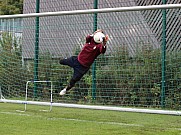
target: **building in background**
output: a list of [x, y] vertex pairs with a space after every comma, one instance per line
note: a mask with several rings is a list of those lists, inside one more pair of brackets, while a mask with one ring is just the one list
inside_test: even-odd
[[[162, 40], [162, 10], [148, 10], [144, 11], [129, 12], [115, 13], [110, 13], [98, 14], [98, 28], [103, 28], [110, 36], [110, 43], [111, 45], [106, 53], [111, 53], [115, 51], [119, 46], [125, 46], [129, 51], [129, 55], [134, 55], [138, 49], [142, 47], [141, 45], [149, 44], [153, 48], [159, 48], [161, 44]], [[69, 56], [75, 53], [76, 48], [79, 48], [84, 43], [86, 34], [93, 32], [93, 14], [86, 14], [82, 15], [57, 16], [45, 17], [40, 17], [39, 29], [40, 33], [39, 38], [39, 43], [40, 53], [48, 52], [56, 58], [64, 56]], [[0, 31], [11, 31], [14, 35], [22, 37], [23, 42], [22, 50], [22, 54], [24, 59], [30, 59], [34, 58], [35, 34], [35, 18], [24, 18], [22, 19], [10, 19], [5, 22], [1, 19], [0, 26]], [[180, 17], [181, 13], [180, 9], [168, 9], [167, 12], [167, 51], [181, 50], [181, 36], [180, 38], [181, 24]], [[40, 6], [40, 12], [53, 12], [60, 11], [79, 10], [92, 9], [94, 5], [94, 0], [90, 1], [74, 0], [75, 1], [67, 0], [60, 0], [55, 0], [53, 1], [41, 1]], [[152, 0], [148, 1], [140, 0], [120, 0], [116, 1], [108, 0], [106, 1], [102, 0], [98, 0], [98, 8], [109, 8], [134, 6], [157, 5], [161, 5], [163, 0], [158, 0], [156, 1]], [[24, 0], [24, 14], [36, 12], [36, 0]], [[179, 3], [179, 0], [168, 0], [167, 3], [172, 4]]]
[[0, 22], [0, 36], [1, 36], [3, 32], [7, 32], [10, 33], [17, 38], [21, 38], [22, 36], [22, 28], [23, 24], [22, 23], [22, 19], [20, 18], [17, 18], [13, 19], [1, 19]]

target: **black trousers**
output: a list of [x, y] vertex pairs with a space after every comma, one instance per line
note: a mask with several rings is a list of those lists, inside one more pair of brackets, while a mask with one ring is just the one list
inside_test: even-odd
[[66, 90], [68, 91], [69, 90], [75, 85], [75, 83], [81, 79], [86, 72], [87, 74], [87, 70], [88, 71], [90, 67], [86, 67], [80, 64], [78, 60], [77, 56], [70, 56], [72, 57], [62, 59], [58, 62], [63, 65], [67, 65], [73, 68], [74, 70], [73, 76], [72, 77], [68, 85]]

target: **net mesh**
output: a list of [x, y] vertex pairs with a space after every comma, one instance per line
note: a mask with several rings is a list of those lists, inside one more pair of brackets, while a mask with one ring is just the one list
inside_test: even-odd
[[[98, 13], [97, 20], [97, 27], [102, 29], [111, 37], [107, 44], [108, 48], [105, 54], [100, 56], [96, 59], [96, 76], [93, 76], [93, 71], [92, 67], [69, 93], [62, 97], [57, 94], [65, 87], [72, 76], [73, 71], [70, 67], [59, 64], [59, 58], [69, 57], [73, 55], [77, 55], [80, 51], [87, 35], [93, 33], [94, 23], [93, 14], [43, 17], [39, 17], [39, 41], [38, 39], [39, 46], [38, 50], [35, 50], [35, 39], [36, 35], [35, 31], [36, 27], [35, 18], [9, 19], [0, 19], [1, 40], [0, 41], [0, 85], [3, 96], [8, 99], [24, 99], [26, 92], [25, 90], [27, 81], [33, 81], [35, 73], [35, 55], [38, 51], [38, 80], [43, 81], [53, 81], [53, 102], [60, 102], [84, 104], [94, 104], [124, 106], [149, 107], [161, 107], [162, 77], [162, 58], [163, 52], [162, 47], [162, 10], [149, 10], [145, 11], [124, 12], [102, 13]], [[165, 92], [165, 104], [166, 108], [175, 109], [180, 109], [181, 105], [181, 51], [181, 39], [180, 35], [181, 27], [180, 17], [181, 13], [181, 9], [167, 9], [167, 35], [166, 54], [165, 83], [166, 81]], [[61, 1], [55, 0], [50, 2], [40, 2], [40, 12], [45, 12], [87, 9], [92, 9], [95, 1], [84, 1], [80, 0], [70, 1]], [[28, 83], [28, 100], [50, 101], [50, 93], [51, 85], [47, 82], [43, 83]], [[113, 1], [103, 1], [99, 0], [98, 8], [106, 8], [145, 5], [150, 4], [139, 0], [135, 1], [131, 0]], [[31, 13], [35, 12], [35, 7], [36, 3], [33, 1], [24, 1], [24, 13]], [[96, 79], [96, 88], [93, 88], [93, 77]]]

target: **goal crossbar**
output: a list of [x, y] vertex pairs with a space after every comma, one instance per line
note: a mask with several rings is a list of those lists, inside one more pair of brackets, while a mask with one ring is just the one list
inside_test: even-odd
[[162, 5], [157, 5], [141, 6], [124, 7], [113, 8], [109, 8], [95, 9], [81, 10], [65, 11], [52, 12], [36, 13], [25, 14], [9, 15], [1, 15], [0, 18], [1, 19], [19, 18], [23, 18], [38, 17], [53, 16], [70, 15], [85, 14], [102, 13], [119, 12], [121, 12], [136, 11], [147, 10], [151, 10], [166, 9], [181, 8], [181, 4], [166, 4]]

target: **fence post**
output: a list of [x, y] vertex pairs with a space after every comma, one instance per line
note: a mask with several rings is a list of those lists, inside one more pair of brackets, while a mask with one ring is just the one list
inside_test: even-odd
[[[38, 81], [38, 66], [39, 52], [39, 17], [36, 17], [35, 32], [35, 49], [34, 64], [34, 81], [37, 81]], [[36, 13], [39, 13], [40, 1], [41, 0], [36, 0]], [[37, 96], [37, 83], [35, 82], [34, 85], [34, 98], [38, 97]]]
[[[163, 9], [162, 12], [162, 30], [163, 28], [162, 37], [162, 78], [161, 93], [161, 107], [164, 108], [165, 106], [165, 90], [166, 82], [165, 77], [166, 63], [165, 64], [166, 58], [166, 9]], [[166, 4], [167, 3], [166, 0], [162, 0], [163, 2], [163, 4]]]
[[[92, 99], [95, 100], [96, 98], [96, 60], [95, 60], [92, 67]], [[97, 13], [94, 13], [94, 18], [93, 31], [96, 31], [97, 29]], [[98, 7], [98, 0], [94, 0], [94, 9], [97, 9]]]

